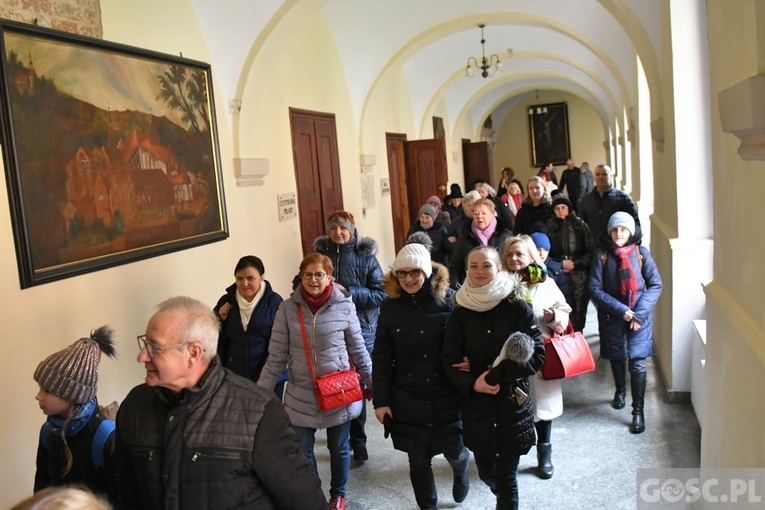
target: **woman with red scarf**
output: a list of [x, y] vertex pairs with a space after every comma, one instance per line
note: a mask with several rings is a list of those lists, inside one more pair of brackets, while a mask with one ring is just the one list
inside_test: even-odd
[[662, 282], [656, 265], [647, 248], [638, 245], [641, 235], [637, 233], [633, 216], [624, 212], [616, 212], [610, 217], [607, 229], [610, 237], [604, 247], [596, 251], [591, 267], [589, 285], [593, 302], [597, 305], [601, 351], [601, 357], [610, 360], [616, 389], [611, 405], [616, 409], [624, 408], [626, 395], [626, 370], [629, 366], [633, 411], [630, 432], [639, 434], [645, 430], [644, 411], [644, 399], [646, 384], [646, 358], [652, 354], [652, 312], [661, 294]]
[[362, 400], [328, 410], [320, 410], [316, 401], [314, 378], [349, 370], [354, 365], [368, 391], [364, 390], [366, 398], [371, 400], [371, 360], [366, 348], [350, 293], [335, 283], [332, 276], [334, 267], [330, 258], [322, 253], [308, 253], [300, 264], [299, 276], [301, 283], [289, 299], [283, 301], [276, 313], [269, 346], [269, 355], [258, 382], [259, 386], [272, 389], [286, 367], [288, 372], [287, 387], [284, 398], [284, 407], [299, 438], [302, 450], [316, 473], [317, 467], [314, 451], [314, 438], [317, 429], [326, 429], [327, 447], [329, 451], [331, 476], [329, 487], [331, 510], [344, 510], [350, 466], [350, 432], [351, 420], [359, 415], [362, 409]]

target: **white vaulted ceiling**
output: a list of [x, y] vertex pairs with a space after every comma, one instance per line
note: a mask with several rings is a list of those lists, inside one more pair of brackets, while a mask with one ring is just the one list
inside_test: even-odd
[[[661, 106], [660, 79], [661, 20], [663, 5], [661, 0], [245, 0], [193, 0], [215, 61], [220, 62], [216, 74], [228, 98], [234, 98], [243, 86], [252, 57], [265, 46], [265, 39], [319, 11], [335, 38], [344, 67], [357, 125], [363, 124], [365, 107], [376, 86], [389, 73], [403, 73], [408, 83], [415, 120], [423, 130], [436, 104], [445, 103], [452, 124], [466, 117], [477, 131], [488, 114], [506, 112], [509, 105], [532, 98], [535, 90], [563, 90], [580, 97], [596, 110], [606, 125], [636, 103], [637, 64], [639, 56], [651, 89], [652, 111], [657, 112]], [[485, 23], [486, 55], [497, 54], [504, 64], [504, 73], [488, 79], [463, 77], [467, 57], [481, 57], [479, 23]]]

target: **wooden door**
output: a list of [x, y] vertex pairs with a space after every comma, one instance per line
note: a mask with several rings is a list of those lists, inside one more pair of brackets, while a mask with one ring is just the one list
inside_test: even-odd
[[410, 209], [407, 190], [406, 163], [405, 152], [406, 134], [386, 133], [386, 141], [389, 177], [391, 194], [392, 222], [393, 226], [395, 251], [397, 254], [405, 242], [406, 234], [411, 226], [410, 219]]
[[427, 198], [433, 195], [444, 197], [447, 193], [447, 169], [445, 143], [443, 139], [412, 140], [406, 143], [406, 154], [408, 198], [412, 215], [416, 214], [420, 207], [427, 202]]
[[463, 143], [464, 179], [466, 189], [465, 192], [472, 190], [476, 179], [481, 179], [487, 183], [491, 183], [490, 159], [489, 154], [489, 147], [487, 142], [471, 142]]
[[298, 208], [300, 220], [301, 242], [304, 255], [313, 251], [313, 243], [316, 237], [325, 234], [326, 221], [332, 212], [343, 208], [342, 192], [335, 118], [333, 114], [322, 113], [289, 108], [292, 133], [293, 154], [297, 191]]

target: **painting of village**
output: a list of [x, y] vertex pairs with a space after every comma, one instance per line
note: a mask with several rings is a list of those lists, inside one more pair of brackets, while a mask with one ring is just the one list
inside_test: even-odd
[[209, 66], [181, 59], [151, 57], [24, 32], [16, 32], [6, 27], [3, 31], [4, 114], [3, 119], [5, 168], [9, 187], [22, 286], [24, 287], [226, 238], [227, 232], [212, 107]]

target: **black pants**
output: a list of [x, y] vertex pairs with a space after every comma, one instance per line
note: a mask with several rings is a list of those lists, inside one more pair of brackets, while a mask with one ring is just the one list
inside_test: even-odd
[[587, 271], [573, 270], [568, 273], [573, 291], [573, 301], [574, 301], [572, 313], [570, 319], [575, 330], [580, 331], [584, 329], [586, 323], [587, 309], [590, 299], [590, 294], [588, 284], [589, 275]]
[[360, 415], [352, 420], [351, 419], [350, 432], [350, 441], [351, 449], [354, 451], [359, 448], [366, 448], [367, 440], [367, 436], [365, 432], [366, 414], [366, 399], [362, 399], [362, 409]]
[[[437, 509], [437, 495], [432, 466], [432, 457], [423, 449], [423, 453], [416, 453], [408, 452], [409, 461], [410, 477], [418, 506], [422, 509]], [[467, 468], [469, 461], [469, 452], [464, 446], [461, 434], [454, 443], [443, 454], [455, 473], [461, 472]]]
[[520, 458], [520, 455], [511, 455], [501, 456], [498, 458], [493, 455], [481, 455], [474, 453], [476, 464], [480, 478], [497, 496], [497, 510], [504, 510], [517, 509], [519, 504], [519, 497], [517, 477], [517, 470]]

